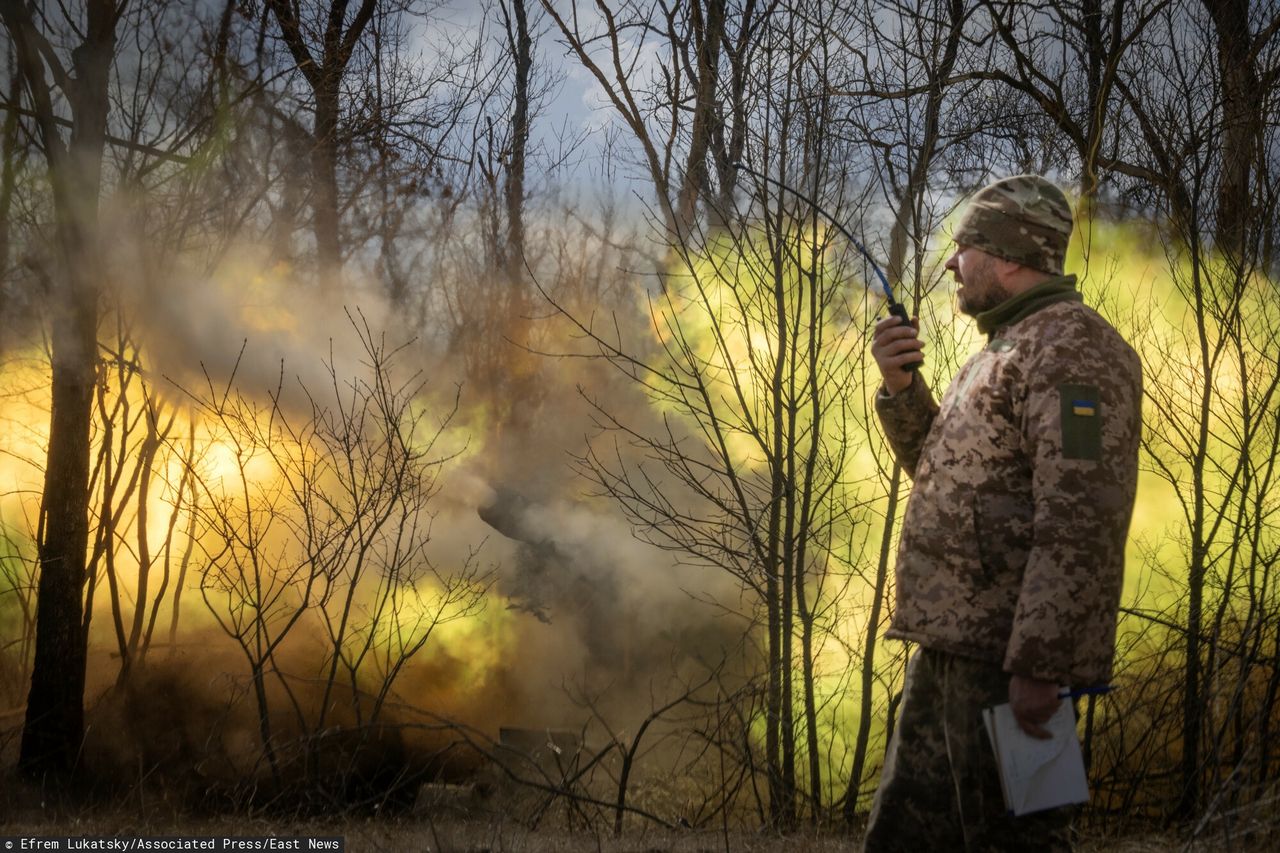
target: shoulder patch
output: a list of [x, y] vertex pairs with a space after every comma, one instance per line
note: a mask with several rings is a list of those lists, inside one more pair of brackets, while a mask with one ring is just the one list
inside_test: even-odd
[[1098, 387], [1094, 385], [1062, 384], [1058, 386], [1060, 398], [1062, 445], [1064, 459], [1101, 460], [1102, 409]]

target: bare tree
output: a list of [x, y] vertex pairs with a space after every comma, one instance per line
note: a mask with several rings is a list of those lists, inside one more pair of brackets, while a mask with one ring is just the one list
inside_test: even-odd
[[267, 4], [278, 23], [282, 40], [311, 91], [314, 119], [310, 134], [313, 226], [320, 279], [326, 291], [332, 291], [341, 273], [343, 253], [339, 222], [340, 213], [338, 183], [340, 92], [348, 64], [374, 13], [375, 0], [364, 0], [349, 18], [346, 0], [333, 0], [327, 6], [317, 3], [305, 9], [298, 0], [268, 0]]
[[[1268, 496], [1249, 493], [1270, 479], [1264, 459], [1275, 450], [1267, 413], [1275, 410], [1276, 369], [1263, 354], [1275, 346], [1275, 328], [1268, 301], [1254, 293], [1261, 248], [1276, 211], [1263, 200], [1273, 196], [1271, 170], [1256, 143], [1269, 101], [1255, 101], [1245, 108], [1239, 86], [1276, 72], [1274, 63], [1261, 73], [1253, 62], [1274, 61], [1276, 18], [1262, 19], [1257, 42], [1251, 36], [1251, 68], [1236, 67], [1236, 41], [1245, 25], [1240, 9], [1217, 3], [1203, 11], [1188, 3], [1163, 14], [1149, 36], [1144, 58], [1161, 62], [1121, 81], [1125, 112], [1143, 132], [1134, 160], [1157, 194], [1150, 201], [1169, 213], [1168, 256], [1179, 299], [1194, 313], [1194, 328], [1174, 349], [1185, 368], [1172, 376], [1157, 368], [1148, 396], [1154, 426], [1145, 446], [1154, 469], [1174, 487], [1184, 512], [1187, 565], [1185, 614], [1180, 614], [1186, 651], [1181, 707], [1181, 795], [1178, 812], [1190, 818], [1203, 808], [1207, 750], [1217, 757], [1220, 740], [1205, 741], [1223, 676], [1219, 642], [1205, 639], [1235, 608], [1232, 600], [1244, 566], [1251, 597], [1261, 591], [1254, 583], [1257, 567], [1269, 565], [1265, 517], [1245, 507], [1266, 505]], [[1178, 41], [1192, 36], [1203, 46], [1194, 62], [1182, 58]], [[1198, 117], [1189, 126], [1172, 120], [1171, 110]], [[1242, 210], [1262, 213], [1241, 218]]]
[[[319, 757], [339, 706], [342, 720], [366, 734], [380, 725], [397, 679], [442, 623], [478, 613], [490, 580], [471, 556], [448, 570], [439, 569], [428, 559], [432, 515], [429, 504], [438, 492], [438, 475], [449, 455], [436, 448], [452, 415], [449, 410], [435, 423], [419, 403], [425, 386], [420, 376], [397, 379], [397, 349], [390, 348], [364, 324], [355, 328], [368, 363], [366, 376], [346, 378], [329, 362], [330, 388], [297, 388], [305, 403], [299, 414], [288, 401], [282, 384], [272, 392], [269, 404], [258, 404], [244, 392], [210, 387], [195, 398], [233, 459], [229, 470], [199, 474], [201, 546], [208, 558], [199, 583], [206, 604], [226, 634], [237, 643], [249, 666], [264, 757], [278, 791], [298, 744], [279, 754], [284, 739], [272, 712], [272, 683], [296, 722], [307, 783], [319, 791], [336, 780], [326, 779]], [[282, 656], [290, 643], [308, 646], [310, 632], [318, 632], [320, 656], [318, 695], [312, 697], [311, 682], [290, 669]]]
[[36, 561], [22, 531], [31, 525], [15, 525], [11, 519], [0, 518], [0, 703], [6, 706], [0, 714], [11, 713], [10, 708], [21, 709], [20, 701], [30, 684], [31, 663], [35, 637], [36, 591]]
[[[545, 392], [537, 358], [531, 352], [535, 307], [534, 290], [525, 267], [537, 268], [544, 253], [527, 225], [530, 190], [530, 166], [543, 159], [532, 141], [533, 124], [547, 96], [547, 83], [534, 67], [537, 21], [531, 19], [524, 0], [501, 0], [496, 5], [501, 47], [492, 67], [493, 84], [475, 121], [476, 216], [481, 236], [479, 262], [450, 287], [451, 350], [462, 357], [471, 386], [495, 415], [497, 437], [527, 432]], [[544, 166], [550, 172], [556, 165], [548, 161]]]
[[[446, 198], [463, 191], [442, 179], [445, 141], [471, 106], [478, 88], [475, 48], [464, 43], [453, 46], [434, 63], [419, 62], [408, 45], [410, 31], [427, 27], [434, 5], [412, 1], [385, 4], [364, 0], [352, 11], [347, 1], [269, 0], [268, 7], [294, 69], [306, 85], [301, 94], [286, 82], [283, 88], [263, 82], [286, 99], [284, 109], [268, 106], [285, 132], [291, 154], [306, 154], [311, 191], [307, 194], [319, 281], [325, 295], [337, 294], [345, 263], [372, 238], [379, 242], [380, 266], [397, 301], [403, 302], [406, 271], [401, 269], [402, 235], [409, 225], [409, 212], [432, 184]], [[296, 210], [301, 189], [295, 177], [283, 185], [294, 197], [285, 209]], [[297, 115], [310, 115], [309, 128]]]
[[[688, 243], [675, 246], [682, 270], [669, 274], [650, 308], [656, 345], [652, 352], [597, 328], [584, 327], [608, 358], [647, 390], [668, 415], [657, 432], [640, 432], [600, 405], [601, 424], [640, 455], [598, 444], [584, 461], [584, 471], [621, 504], [644, 537], [699, 564], [718, 567], [738, 578], [759, 627], [766, 688], [764, 769], [770, 822], [785, 826], [795, 824], [802, 790], [815, 820], [825, 806], [818, 716], [829, 698], [819, 694], [817, 662], [832, 629], [831, 619], [852, 573], [841, 546], [862, 522], [862, 508], [844, 472], [857, 444], [845, 416], [853, 407], [849, 353], [860, 333], [849, 324], [842, 279], [850, 270], [834, 259], [830, 233], [814, 209], [759, 183], [759, 217], [699, 249]], [[806, 80], [821, 78], [826, 30], [821, 20], [796, 16], [774, 21], [763, 32], [778, 52], [761, 51], [757, 98], [770, 106], [756, 126], [757, 159], [785, 181], [800, 180], [811, 196], [838, 193], [829, 154], [831, 104], [806, 89]], [[789, 47], [802, 41], [814, 49], [789, 54]]]
[[[17, 175], [25, 158], [26, 146], [22, 144], [19, 134], [19, 102], [21, 97], [23, 80], [17, 70], [15, 53], [11, 48], [6, 54], [6, 73], [5, 114], [0, 129], [0, 272], [9, 280], [13, 227], [13, 198], [17, 181]], [[9, 295], [0, 289], [0, 318], [7, 319]]]
[[[74, 768], [83, 731], [84, 643], [80, 628], [88, 524], [89, 429], [96, 370], [99, 260], [95, 243], [104, 145], [106, 141], [109, 79], [122, 5], [106, 0], [86, 4], [84, 21], [35, 18], [30, 8], [17, 0], [9, 0], [0, 6], [0, 15], [14, 45], [29, 101], [34, 112], [55, 201], [60, 267], [54, 277], [60, 292], [52, 318], [53, 402], [39, 547], [40, 572], [35, 659], [21, 753], [21, 766], [31, 775], [66, 775]], [[82, 35], [67, 67], [50, 40], [55, 28], [68, 27]], [[69, 140], [54, 108], [58, 97], [63, 98], [72, 115]]]
[[[624, 4], [618, 11], [602, 0], [589, 4], [571, 0], [564, 12], [551, 0], [541, 1], [569, 50], [598, 83], [638, 147], [646, 177], [651, 182], [666, 232], [677, 240], [688, 239], [700, 199], [706, 202], [714, 219], [732, 211], [732, 195], [737, 182], [737, 166], [746, 146], [747, 75], [764, 26], [777, 4], [748, 0], [735, 8], [723, 0], [676, 4], [652, 3]], [[658, 43], [668, 56], [656, 69], [641, 65], [649, 44]], [[712, 177], [719, 179], [719, 192], [714, 192]]]
[[[135, 667], [144, 664], [171, 581], [171, 560], [180, 519], [189, 512], [187, 496], [191, 485], [191, 447], [183, 449], [172, 436], [180, 410], [156, 394], [144, 372], [141, 355], [122, 316], [117, 312], [116, 346], [104, 348], [108, 354], [96, 395], [99, 433], [95, 438], [95, 462], [91, 484], [97, 506], [93, 518], [94, 535], [87, 568], [84, 632], [88, 643], [96, 593], [105, 577], [120, 666], [118, 682], [123, 685]], [[152, 554], [152, 504], [156, 489], [162, 491], [169, 508], [158, 555]], [[170, 644], [180, 615], [180, 582], [170, 618]], [[173, 462], [181, 473], [176, 483], [166, 483], [163, 476]], [[120, 561], [131, 569], [136, 568], [132, 584], [126, 584]], [[158, 558], [162, 573], [153, 593], [152, 585]], [[188, 527], [187, 548], [191, 545]]]
[[[954, 179], [941, 171], [949, 148], [986, 132], [986, 128], [949, 117], [953, 105], [971, 95], [977, 84], [954, 85], [951, 80], [973, 57], [960, 54], [972, 11], [962, 2], [938, 2], [899, 22], [900, 30], [881, 34], [874, 21], [887, 10], [869, 3], [864, 17], [850, 18], [851, 26], [833, 26], [848, 45], [853, 37], [873, 38], [870, 49], [855, 53], [879, 58], [873, 66], [868, 58], [838, 66], [833, 75], [850, 76], [847, 95], [867, 100], [843, 122], [843, 134], [850, 144], [858, 147], [875, 138], [882, 153], [872, 170], [887, 205], [894, 211], [885, 271], [899, 298], [911, 303], [913, 316], [920, 314], [941, 284], [928, 257], [929, 238], [940, 218], [934, 210], [937, 190]], [[884, 663], [878, 657], [878, 641], [886, 620], [889, 567], [894, 559], [899, 508], [905, 504], [907, 487], [901, 467], [891, 457], [878, 464], [887, 498], [860, 649], [857, 726], [843, 812], [847, 825], [853, 822], [866, 779], [876, 689], [884, 680]], [[949, 344], [931, 352], [930, 372], [936, 375], [947, 370], [947, 357], [955, 347], [942, 330], [930, 330], [933, 341]], [[878, 371], [863, 369], [859, 376], [867, 389], [878, 386]], [[878, 424], [870, 417], [862, 426], [870, 433], [878, 432]]]

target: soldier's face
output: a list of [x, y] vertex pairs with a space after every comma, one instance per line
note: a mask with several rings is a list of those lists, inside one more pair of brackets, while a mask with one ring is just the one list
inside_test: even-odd
[[969, 246], [957, 246], [956, 251], [945, 261], [945, 268], [952, 272], [959, 286], [957, 290], [958, 309], [964, 314], [974, 316], [998, 306], [1014, 295], [1004, 285], [999, 276], [999, 259], [985, 251]]

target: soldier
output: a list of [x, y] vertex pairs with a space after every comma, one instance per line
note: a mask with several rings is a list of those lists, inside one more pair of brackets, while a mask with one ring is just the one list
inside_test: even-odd
[[999, 180], [974, 195], [955, 232], [956, 251], [944, 264], [956, 278], [959, 311], [974, 318], [989, 342], [960, 369], [938, 406], [921, 374], [903, 367], [923, 360], [917, 326], [892, 317], [879, 321], [871, 349], [885, 380], [875, 405], [896, 457], [913, 479], [896, 565], [896, 607], [887, 636], [919, 644], [909, 663], [900, 714], [872, 809], [865, 851], [975, 850], [1070, 850], [1070, 808], [1012, 818], [1006, 814], [994, 757], [981, 720], [981, 708], [1008, 701], [1021, 728], [1033, 736], [1048, 737], [1043, 726], [1058, 708], [1060, 689], [1104, 684], [1110, 677], [1126, 540], [1136, 488], [1142, 369], [1137, 355], [1105, 320], [1083, 304], [1074, 276], [1062, 274], [1073, 214], [1062, 191], [1041, 177], [1028, 175]]

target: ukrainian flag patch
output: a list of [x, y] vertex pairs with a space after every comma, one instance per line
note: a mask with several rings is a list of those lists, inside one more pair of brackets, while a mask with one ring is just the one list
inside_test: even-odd
[[1095, 385], [1073, 384], [1064, 384], [1059, 386], [1062, 453], [1064, 459], [1100, 460], [1102, 451], [1102, 414], [1099, 388]]

